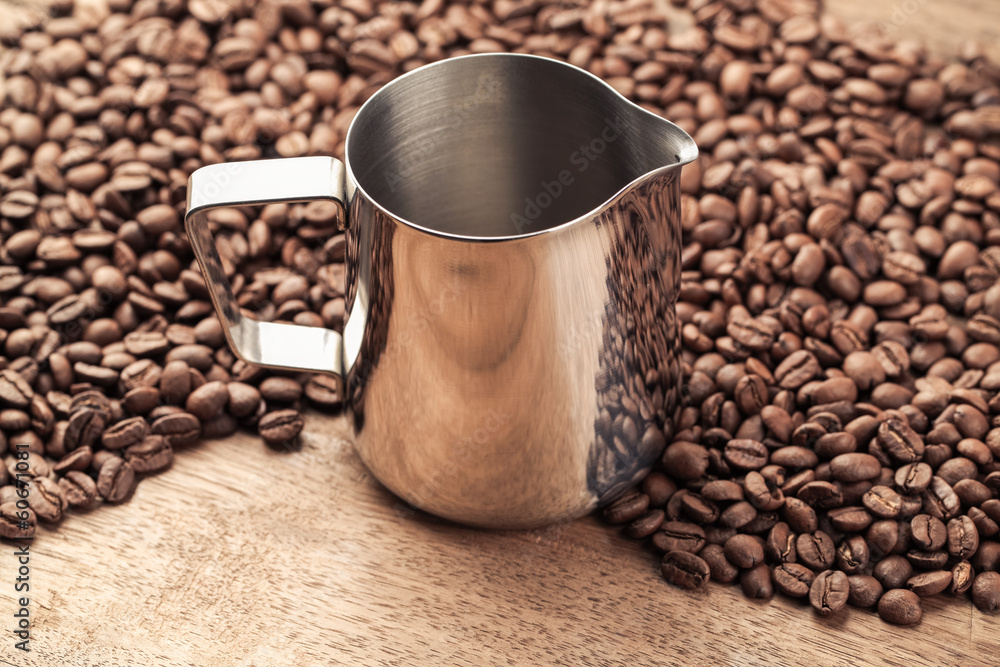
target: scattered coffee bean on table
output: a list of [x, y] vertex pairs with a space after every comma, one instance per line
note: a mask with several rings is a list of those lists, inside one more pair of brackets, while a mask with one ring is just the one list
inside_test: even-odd
[[920, 622], [922, 615], [922, 609], [920, 599], [913, 591], [899, 589], [893, 589], [884, 593], [878, 602], [878, 614], [884, 620], [890, 623], [901, 625], [913, 625]]
[[[56, 0], [48, 23], [22, 31], [0, 24], [0, 456], [0, 537], [16, 538], [96, 503], [128, 500], [142, 476], [167, 468], [178, 449], [246, 427], [279, 446], [299, 436], [303, 406], [338, 409], [343, 389], [330, 376], [265, 373], [232, 357], [181, 225], [189, 173], [206, 164], [281, 156], [343, 155], [344, 133], [361, 103], [393, 77], [446, 56], [511, 50], [563, 59], [589, 70], [641, 105], [692, 133], [702, 156], [681, 173], [682, 278], [677, 313], [685, 396], [660, 466], [604, 515], [661, 552], [663, 577], [679, 586], [702, 589], [709, 580], [740, 585], [749, 597], [807, 597], [819, 614], [840, 615], [845, 604], [874, 609], [891, 623], [918, 623], [923, 594], [968, 595], [982, 611], [997, 611], [1000, 541], [1000, 70], [969, 45], [954, 62], [933, 57], [915, 43], [846, 29], [811, 0], [671, 1], [695, 17], [689, 29], [677, 30], [653, 0], [607, 3], [490, 1], [467, 4], [309, 0], [160, 3], [111, 0], [107, 17]], [[260, 319], [339, 328], [345, 316], [345, 244], [332, 207], [317, 203], [220, 210], [209, 214], [239, 305]], [[17, 508], [17, 474], [34, 477], [27, 511]]]

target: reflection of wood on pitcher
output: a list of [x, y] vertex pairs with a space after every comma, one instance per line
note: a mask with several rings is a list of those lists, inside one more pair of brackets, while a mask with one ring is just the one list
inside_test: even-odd
[[[480, 373], [489, 374], [505, 361], [521, 340], [534, 296], [535, 264], [521, 244], [506, 244], [501, 248], [493, 244], [456, 243], [448, 244], [436, 239], [416, 238], [409, 244], [400, 260], [400, 293], [397, 307], [408, 309], [399, 313], [400, 334], [406, 335], [408, 327], [415, 327], [414, 339], [422, 345], [422, 350], [449, 372], [467, 373], [474, 381]], [[453, 251], [444, 256], [441, 250], [453, 245]]]
[[[576, 230], [526, 243], [480, 244], [453, 243], [399, 228], [394, 240], [395, 297], [386, 348], [369, 394], [368, 410], [386, 410], [414, 404], [412, 414], [370, 421], [397, 424], [397, 433], [384, 435], [401, 440], [394, 459], [370, 462], [380, 475], [388, 470], [387, 485], [404, 484], [399, 492], [413, 502], [433, 508], [462, 507], [472, 495], [485, 505], [503, 506], [519, 496], [530, 500], [529, 506], [508, 509], [508, 515], [524, 520], [536, 509], [543, 511], [580, 502], [578, 498], [544, 497], [545, 489], [585, 489], [586, 454], [575, 443], [591, 436], [594, 404], [593, 378], [598, 360], [586, 357], [601, 334], [599, 327], [573, 327], [586, 318], [586, 303], [598, 308], [607, 296], [592, 270], [594, 260], [603, 265], [603, 248], [588, 246]], [[406, 447], [409, 433], [436, 433], [439, 446]], [[553, 485], [552, 476], [567, 478]]]

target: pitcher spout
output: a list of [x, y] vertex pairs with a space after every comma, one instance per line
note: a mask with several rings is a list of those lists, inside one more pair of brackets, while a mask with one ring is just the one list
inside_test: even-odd
[[622, 123], [628, 126], [633, 147], [643, 153], [642, 158], [648, 173], [665, 169], [676, 171], [695, 160], [699, 153], [698, 148], [692, 137], [684, 130], [672, 122], [641, 107], [621, 96], [617, 92], [624, 112], [622, 116]]

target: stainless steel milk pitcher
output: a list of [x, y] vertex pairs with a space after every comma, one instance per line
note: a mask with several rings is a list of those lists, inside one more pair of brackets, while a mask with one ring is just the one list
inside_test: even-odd
[[[262, 366], [332, 373], [344, 379], [345, 409], [353, 426], [357, 452], [376, 477], [410, 506], [466, 524], [488, 527], [529, 527], [577, 517], [614, 498], [648, 471], [671, 437], [680, 381], [679, 326], [674, 313], [680, 278], [679, 174], [698, 153], [692, 138], [677, 126], [631, 103], [590, 73], [558, 61], [529, 55], [489, 54], [460, 57], [421, 67], [386, 84], [361, 107], [347, 134], [345, 163], [325, 156], [207, 165], [190, 176], [186, 227], [232, 349], [242, 360]], [[219, 260], [205, 214], [210, 208], [325, 199], [340, 204], [346, 233], [347, 314], [342, 333], [286, 323], [258, 321], [240, 311]]]

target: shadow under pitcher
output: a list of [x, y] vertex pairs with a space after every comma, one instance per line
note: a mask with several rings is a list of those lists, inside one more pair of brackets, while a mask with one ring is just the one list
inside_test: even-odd
[[[692, 138], [675, 125], [636, 106], [592, 74], [558, 61], [529, 55], [489, 54], [458, 57], [425, 66], [387, 83], [360, 108], [347, 134], [344, 164], [331, 157], [286, 158], [205, 166], [190, 175], [186, 228], [233, 352], [246, 362], [266, 367], [331, 373], [341, 378], [358, 454], [375, 476], [407, 504], [464, 524], [496, 528], [527, 528], [575, 518], [613, 500], [649, 470], [673, 434], [681, 374], [675, 305], [680, 281], [680, 168], [698, 155]], [[346, 315], [343, 332], [254, 319], [239, 309], [214, 244], [206, 214], [211, 208], [315, 200], [337, 202], [346, 228]]]

